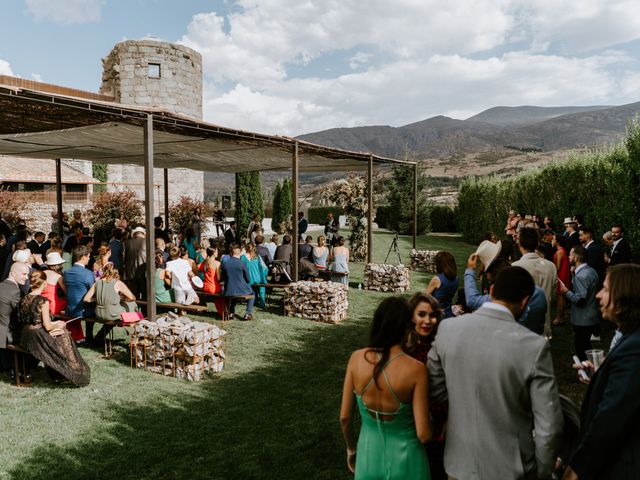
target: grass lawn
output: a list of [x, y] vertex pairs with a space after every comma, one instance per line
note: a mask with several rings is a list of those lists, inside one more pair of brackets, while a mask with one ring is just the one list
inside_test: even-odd
[[[41, 368], [34, 375], [34, 385], [29, 388], [14, 388], [4, 376], [0, 382], [0, 479], [86, 479], [90, 478], [145, 479], [349, 479], [338, 421], [338, 415], [344, 370], [350, 351], [365, 345], [370, 318], [378, 302], [388, 295], [351, 288], [350, 293], [349, 318], [340, 325], [327, 325], [296, 318], [281, 317], [278, 306], [256, 312], [254, 322], [227, 322], [227, 364], [223, 373], [198, 383], [190, 383], [129, 368], [129, 355], [124, 342], [119, 345], [116, 360], [103, 360], [97, 351], [80, 349], [92, 369], [91, 385], [81, 389], [51, 384]], [[569, 367], [572, 341], [570, 326], [557, 326], [552, 343], [561, 390], [579, 402], [584, 390]], [[430, 235], [419, 237], [419, 248], [448, 249], [456, 256], [461, 274], [467, 257], [473, 248], [456, 237]], [[393, 235], [382, 231], [375, 234], [375, 261], [383, 262]], [[362, 281], [364, 264], [352, 264], [350, 281], [353, 288]], [[412, 290], [424, 289], [430, 276], [412, 271]], [[411, 237], [400, 237], [402, 261], [408, 264]], [[608, 329], [604, 346], [611, 335]]]

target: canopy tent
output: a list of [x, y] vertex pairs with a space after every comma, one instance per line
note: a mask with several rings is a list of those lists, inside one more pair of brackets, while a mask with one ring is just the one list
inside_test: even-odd
[[[56, 160], [59, 175], [61, 157], [116, 164], [134, 164], [144, 166], [146, 222], [148, 232], [153, 232], [153, 168], [165, 169], [165, 210], [168, 210], [167, 171], [172, 168], [188, 168], [201, 171], [230, 172], [281, 170], [292, 170], [293, 218], [297, 218], [298, 171], [367, 170], [370, 203], [372, 199], [373, 164], [405, 164], [414, 166], [414, 248], [416, 229], [416, 203], [417, 163], [377, 156], [366, 152], [355, 152], [317, 145], [288, 137], [274, 136], [226, 128], [156, 108], [140, 108], [95, 99], [95, 94], [72, 96], [30, 89], [14, 85], [3, 85], [0, 77], [0, 154], [24, 157]], [[154, 262], [147, 263], [147, 292], [150, 314], [155, 318], [154, 283]], [[370, 209], [368, 220], [368, 261], [371, 261], [372, 251], [371, 227], [374, 213]], [[297, 279], [297, 249], [293, 248], [293, 274]], [[58, 174], [58, 210], [62, 211], [60, 178]], [[147, 241], [147, 252], [154, 251], [153, 237], [149, 235]], [[297, 238], [297, 222], [293, 221], [293, 239]]]

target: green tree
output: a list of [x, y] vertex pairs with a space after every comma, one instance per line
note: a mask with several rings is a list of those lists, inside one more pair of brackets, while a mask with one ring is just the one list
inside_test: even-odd
[[[387, 203], [392, 214], [388, 220], [389, 228], [402, 234], [413, 234], [413, 199], [414, 169], [412, 166], [400, 165], [394, 165], [392, 177], [390, 179], [388, 185]], [[424, 190], [427, 184], [427, 178], [418, 170], [417, 215], [417, 234], [423, 234], [430, 230], [430, 222], [429, 205]]]
[[253, 216], [258, 215], [261, 219], [264, 214], [264, 210], [261, 185], [261, 177], [260, 172], [241, 172], [236, 174], [236, 198], [235, 219], [238, 225], [238, 232], [245, 232]]
[[274, 189], [272, 200], [272, 229], [274, 232], [277, 231], [277, 226], [280, 225], [282, 216], [280, 212], [280, 200], [281, 192], [282, 188], [279, 182], [276, 182]]
[[292, 202], [291, 191], [291, 180], [286, 177], [283, 181], [279, 197], [279, 212], [280, 216], [278, 225], [276, 230], [280, 233], [284, 233], [291, 228]]
[[[107, 182], [108, 178], [107, 168], [107, 164], [95, 162], [92, 162], [92, 176], [96, 179], [101, 182]], [[99, 185], [94, 185], [94, 192], [106, 192], [106, 185], [102, 184], [97, 184]]]

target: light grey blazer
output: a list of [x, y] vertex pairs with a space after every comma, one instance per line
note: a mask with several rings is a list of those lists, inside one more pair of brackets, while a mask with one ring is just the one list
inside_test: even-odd
[[444, 320], [439, 326], [438, 332], [428, 356], [431, 398], [441, 401], [448, 399], [449, 409], [445, 451], [445, 469], [449, 476], [460, 480], [517, 479], [543, 477], [550, 474], [562, 434], [563, 420], [549, 344], [545, 339], [516, 322], [511, 314], [490, 308], [485, 305], [473, 313]]
[[571, 324], [578, 326], [589, 326], [598, 325], [600, 318], [599, 301], [595, 298], [598, 291], [599, 279], [596, 271], [585, 263], [572, 277], [572, 289], [566, 293], [566, 297], [571, 303]]

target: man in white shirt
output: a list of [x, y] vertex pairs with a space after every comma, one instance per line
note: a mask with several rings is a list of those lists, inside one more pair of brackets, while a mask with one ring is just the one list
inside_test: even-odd
[[[535, 284], [544, 290], [547, 305], [551, 305], [553, 297], [556, 295], [557, 275], [557, 269], [553, 263], [541, 257], [535, 253], [539, 240], [538, 232], [534, 229], [526, 228], [520, 231], [518, 237], [519, 248], [522, 255], [521, 259], [511, 264], [514, 266], [519, 266], [527, 270], [533, 278]], [[551, 313], [549, 307], [545, 317], [544, 334], [545, 338], [550, 339], [552, 335], [551, 324]]]

